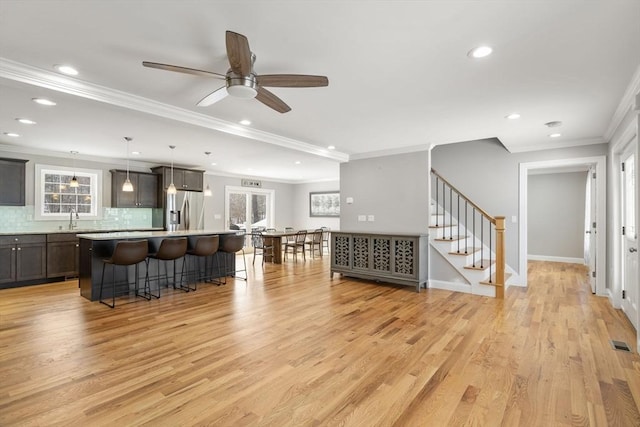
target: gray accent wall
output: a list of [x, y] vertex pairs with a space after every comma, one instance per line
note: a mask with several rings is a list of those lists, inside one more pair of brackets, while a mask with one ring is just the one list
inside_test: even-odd
[[565, 258], [584, 258], [585, 214], [585, 204], [587, 171], [579, 172], [544, 174], [529, 174], [528, 179], [528, 202], [527, 233], [528, 255]]
[[[340, 228], [344, 231], [387, 232], [411, 232], [428, 233], [429, 187], [429, 151], [422, 151], [406, 154], [402, 154], [356, 160], [341, 164], [340, 171], [341, 197], [341, 209]], [[359, 216], [364, 216], [367, 221], [358, 221]], [[353, 203], [346, 203], [347, 198], [353, 198]], [[368, 220], [373, 216], [373, 221]]]
[[431, 165], [443, 176], [466, 195], [494, 216], [502, 215], [506, 217], [506, 263], [518, 272], [519, 248], [519, 232], [517, 223], [512, 222], [512, 216], [518, 217], [519, 175], [519, 163], [549, 160], [601, 156], [607, 154], [607, 144], [598, 144], [576, 147], [518, 153], [510, 153], [495, 139], [482, 140], [436, 146], [431, 153]]

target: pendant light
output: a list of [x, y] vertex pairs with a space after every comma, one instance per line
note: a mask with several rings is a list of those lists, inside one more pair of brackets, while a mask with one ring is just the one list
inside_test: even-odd
[[[208, 183], [207, 184], [206, 188], [204, 191], [204, 196], [206, 197], [210, 197], [212, 196], [212, 192]], [[205, 155], [210, 156], [211, 152], [206, 150]]]
[[130, 180], [129, 173], [129, 144], [132, 139], [131, 137], [123, 137], [126, 141], [127, 145], [127, 174], [125, 182], [123, 183], [122, 190], [124, 192], [133, 192], [134, 190], [133, 186]]
[[[170, 184], [167, 189], [167, 194], [176, 194], [177, 190], [174, 184], [173, 179], [173, 155], [172, 153], [171, 160], [171, 180]], [[173, 150], [175, 149], [175, 145], [169, 145], [170, 149]]]
[[71, 151], [73, 162], [73, 167], [74, 171], [73, 176], [69, 184], [70, 187], [73, 188], [77, 188], [79, 187], [79, 183], [76, 176], [75, 169], [75, 155], [79, 152], [77, 151]]

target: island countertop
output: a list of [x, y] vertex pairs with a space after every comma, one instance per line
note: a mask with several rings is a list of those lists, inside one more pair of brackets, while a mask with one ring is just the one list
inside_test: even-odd
[[121, 240], [143, 238], [176, 237], [183, 237], [203, 235], [214, 235], [233, 234], [237, 233], [237, 230], [179, 230], [177, 231], [128, 231], [105, 233], [98, 233], [78, 234], [77, 237], [81, 239], [96, 240]]

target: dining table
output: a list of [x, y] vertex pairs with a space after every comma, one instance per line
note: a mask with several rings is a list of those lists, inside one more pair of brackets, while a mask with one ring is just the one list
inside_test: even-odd
[[283, 260], [282, 250], [283, 238], [294, 236], [300, 231], [306, 231], [308, 235], [310, 235], [317, 230], [312, 229], [308, 230], [270, 231], [262, 231], [262, 236], [266, 244], [273, 245], [273, 256], [266, 255], [265, 261], [270, 262], [277, 264], [281, 264]]

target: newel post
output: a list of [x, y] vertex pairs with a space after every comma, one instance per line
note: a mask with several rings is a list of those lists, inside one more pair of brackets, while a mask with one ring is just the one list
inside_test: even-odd
[[495, 225], [496, 233], [496, 276], [495, 280], [496, 294], [496, 298], [504, 299], [505, 279], [505, 216], [495, 216], [496, 221]]

